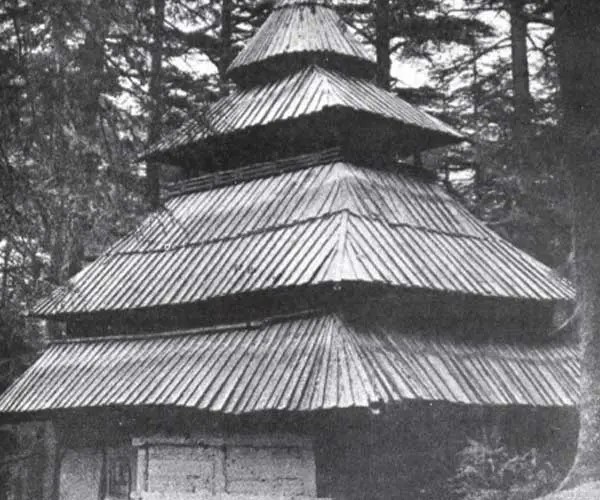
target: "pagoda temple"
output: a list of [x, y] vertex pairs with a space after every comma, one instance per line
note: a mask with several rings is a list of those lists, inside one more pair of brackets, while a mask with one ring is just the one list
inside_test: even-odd
[[88, 498], [162, 500], [172, 499], [331, 498], [441, 498], [427, 489], [446, 473], [464, 427], [487, 418], [550, 433], [540, 418], [575, 406], [578, 392], [578, 350], [551, 333], [554, 306], [574, 300], [572, 287], [549, 268], [506, 241], [475, 218], [417, 162], [408, 162], [425, 150], [462, 142], [462, 134], [374, 83], [375, 63], [325, 0], [279, 0], [270, 16], [228, 68], [236, 89], [147, 150], [145, 160], [180, 166], [186, 179], [164, 187], [164, 204], [132, 233], [117, 243], [31, 311], [37, 317], [66, 323], [67, 337], [50, 342], [40, 358], [0, 397], [0, 415], [13, 421], [44, 420], [54, 423], [53, 485], [60, 500]]

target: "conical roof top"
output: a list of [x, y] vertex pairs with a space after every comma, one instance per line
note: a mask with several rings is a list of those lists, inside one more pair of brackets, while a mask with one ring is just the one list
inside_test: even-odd
[[309, 62], [315, 62], [326, 67], [343, 68], [347, 72], [363, 76], [370, 76], [374, 73], [375, 62], [358, 40], [349, 32], [347, 27], [327, 1], [283, 0], [277, 3], [274, 10], [263, 25], [229, 66], [228, 73], [231, 78], [240, 83], [251, 82], [290, 72]]

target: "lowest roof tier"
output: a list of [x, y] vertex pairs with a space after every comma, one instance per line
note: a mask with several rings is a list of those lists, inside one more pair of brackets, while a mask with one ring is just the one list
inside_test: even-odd
[[458, 340], [452, 332], [436, 330], [435, 325], [420, 328], [394, 320], [383, 311], [360, 314], [360, 310], [352, 313], [316, 311], [286, 318], [276, 318], [255, 323], [151, 335], [97, 338], [55, 342], [0, 398], [0, 415], [87, 408], [163, 406], [236, 414], [264, 411], [312, 411], [339, 408], [360, 408], [409, 400], [438, 401], [476, 405], [575, 406], [579, 387], [579, 358], [576, 349], [566, 344]]

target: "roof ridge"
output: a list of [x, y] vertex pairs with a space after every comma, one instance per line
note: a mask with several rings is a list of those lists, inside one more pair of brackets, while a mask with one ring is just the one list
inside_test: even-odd
[[323, 90], [327, 103], [325, 107], [332, 107], [339, 106], [343, 101], [334, 85], [334, 83], [331, 78], [331, 76], [325, 69], [320, 66], [315, 64], [312, 64], [306, 69], [316, 75], [321, 79], [321, 83]]
[[336, 244], [335, 257], [332, 262], [333, 270], [333, 280], [340, 283], [343, 279], [349, 279], [346, 275], [347, 269], [347, 255], [348, 227], [349, 214], [347, 209], [342, 212], [338, 230], [338, 240]]

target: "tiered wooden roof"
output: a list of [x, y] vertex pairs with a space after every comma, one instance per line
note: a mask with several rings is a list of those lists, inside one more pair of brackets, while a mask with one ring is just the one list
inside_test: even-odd
[[178, 186], [179, 194], [167, 200], [165, 207], [151, 216], [130, 236], [119, 242], [74, 278], [67, 289], [58, 291], [35, 309], [35, 314], [47, 316], [102, 312], [191, 303], [229, 295], [311, 285], [359, 282], [407, 288], [520, 299], [570, 300], [573, 293], [569, 285], [550, 269], [519, 250], [480, 223], [436, 183], [420, 178], [401, 166], [393, 170], [359, 167], [332, 151], [272, 163], [251, 166], [242, 171], [209, 175]]
[[[55, 343], [0, 399], [0, 413], [30, 413], [79, 408], [151, 406], [183, 407], [227, 413], [325, 410], [415, 399], [470, 404], [562, 406], [575, 404], [578, 382], [578, 354], [564, 343], [546, 341], [530, 320], [555, 302], [573, 299], [572, 287], [546, 266], [522, 252], [480, 223], [423, 170], [390, 160], [394, 154], [462, 140], [459, 132], [371, 83], [367, 74], [373, 63], [350, 36], [325, 1], [282, 0], [262, 30], [233, 63], [231, 71], [242, 88], [210, 107], [202, 120], [192, 122], [158, 142], [146, 157], [167, 160], [187, 155], [187, 165], [199, 161], [194, 152], [214, 146], [213, 138], [225, 138], [233, 168], [171, 185], [163, 208], [149, 216], [136, 232], [113, 245], [107, 252], [35, 308], [34, 315], [66, 320], [83, 329], [108, 330], [109, 321], [137, 317], [145, 329], [159, 311], [200, 313], [206, 329], [73, 340]], [[237, 150], [246, 150], [249, 130], [265, 132], [254, 136], [260, 147], [272, 147], [272, 158], [282, 151], [271, 135], [276, 129], [289, 129], [311, 116], [315, 138], [334, 128], [333, 138], [350, 129], [366, 130], [374, 123], [392, 139], [389, 152], [370, 150], [373, 134], [351, 135], [352, 152], [345, 147], [287, 156], [267, 163], [238, 162]], [[486, 314], [467, 309], [474, 302], [497, 306], [501, 318], [485, 320]], [[212, 315], [215, 302], [227, 300], [224, 310], [245, 322], [224, 327], [223, 310]], [[429, 309], [409, 317], [404, 300], [411, 296]], [[312, 131], [303, 128], [285, 138], [287, 150], [293, 150], [298, 136]], [[441, 310], [441, 296], [452, 306], [464, 300], [456, 315]], [[521, 320], [515, 304], [531, 313], [529, 323]], [[306, 296], [312, 296], [309, 312], [305, 311]], [[375, 309], [364, 304], [379, 299]]]
[[[263, 26], [230, 65], [229, 74], [241, 84], [239, 90], [209, 106], [200, 116], [188, 120], [181, 128], [166, 136], [144, 153], [143, 158], [171, 163], [184, 163], [181, 157], [195, 157], [202, 148], [214, 149], [214, 140], [239, 142], [249, 139], [239, 134], [265, 130], [264, 147], [276, 151], [278, 146], [271, 141], [273, 126], [293, 126], [304, 120], [317, 117], [313, 125], [321, 128], [321, 134], [341, 133], [349, 137], [362, 133], [347, 125], [348, 118], [338, 113], [345, 112], [352, 116], [351, 123], [363, 122], [367, 119], [380, 124], [380, 134], [385, 133], [391, 137], [386, 146], [403, 155], [462, 141], [464, 137], [458, 131], [373, 83], [374, 63], [363, 47], [352, 35], [328, 2], [286, 0], [278, 4]], [[337, 113], [336, 117], [332, 120], [331, 113]]]
[[407, 400], [441, 401], [464, 404], [493, 405], [574, 406], [577, 400], [579, 368], [577, 351], [567, 345], [550, 343], [528, 345], [522, 342], [491, 341], [467, 342], [452, 337], [455, 332], [439, 331], [433, 324], [423, 328], [407, 324], [388, 313], [361, 312], [359, 308], [352, 313], [314, 311], [293, 317], [267, 320], [261, 322], [145, 336], [97, 338], [55, 342], [26, 374], [0, 398], [0, 414], [31, 413], [81, 408], [148, 407], [176, 407], [237, 414], [268, 411], [311, 411], [338, 408], [367, 408], [373, 404], [401, 402]]
[[[388, 127], [395, 129], [398, 138], [411, 132], [421, 135], [421, 139], [433, 145], [441, 145], [464, 140], [459, 132], [439, 120], [402, 100], [367, 80], [348, 76], [338, 72], [312, 65], [274, 82], [237, 91], [209, 106], [201, 117], [189, 120], [179, 129], [161, 139], [145, 153], [148, 158], [172, 158], [178, 151], [192, 144], [197, 144], [210, 137], [231, 135], [240, 132], [317, 115], [322, 115], [333, 110], [344, 110], [368, 115], [386, 121]], [[402, 150], [401, 144], [397, 149]]]

